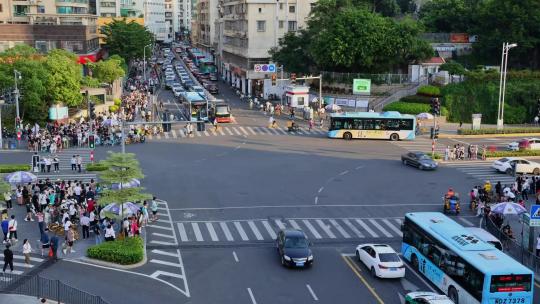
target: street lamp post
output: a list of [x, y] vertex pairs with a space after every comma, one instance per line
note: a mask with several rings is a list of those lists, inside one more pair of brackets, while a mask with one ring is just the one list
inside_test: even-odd
[[143, 69], [144, 81], [148, 80], [147, 79], [146, 72], [146, 48], [152, 46], [152, 44], [147, 44], [149, 45], [145, 45], [143, 49]]
[[502, 52], [500, 72], [500, 81], [499, 96], [498, 105], [497, 128], [498, 130], [502, 130], [504, 125], [504, 104], [506, 84], [507, 65], [508, 57], [509, 50], [512, 48], [517, 47], [517, 43], [511, 43], [506, 42], [503, 43]]
[[14, 79], [15, 89], [14, 89], [16, 108], [16, 122], [15, 128], [17, 132], [19, 130], [18, 125], [20, 121], [19, 99], [19, 93], [17, 80], [20, 79], [21, 79], [21, 74], [19, 71], [15, 70], [14, 71]]

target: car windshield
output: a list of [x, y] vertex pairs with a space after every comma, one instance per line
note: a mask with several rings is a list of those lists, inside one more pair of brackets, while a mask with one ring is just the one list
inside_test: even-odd
[[285, 239], [285, 248], [306, 248], [308, 247], [308, 243], [307, 239], [300, 237], [291, 237]]
[[395, 253], [382, 253], [378, 255], [381, 262], [399, 262], [401, 261], [397, 254]]
[[419, 155], [419, 159], [424, 160], [431, 160], [431, 158], [429, 156], [425, 155]]
[[216, 109], [216, 114], [229, 114], [228, 106], [217, 106]]
[[503, 163], [508, 161], [508, 158], [502, 158], [498, 160], [498, 161]]

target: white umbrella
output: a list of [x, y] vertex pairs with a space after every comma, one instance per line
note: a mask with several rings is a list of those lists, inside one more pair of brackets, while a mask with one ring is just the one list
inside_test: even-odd
[[18, 184], [35, 182], [37, 179], [36, 175], [33, 174], [29, 172], [22, 171], [18, 171], [9, 174], [4, 177], [5, 181], [11, 184]]
[[433, 119], [434, 117], [433, 115], [429, 113], [423, 112], [424, 113], [420, 113], [417, 115], [416, 116], [417, 119]]
[[511, 202], [502, 202], [504, 203], [499, 203], [491, 207], [491, 212], [504, 215], [517, 215], [522, 214], [527, 212], [526, 208], [522, 206], [519, 204]]
[[118, 120], [110, 118], [108, 118], [103, 121], [102, 125], [107, 126], [114, 126], [119, 125], [119, 124]]
[[132, 180], [126, 183], [115, 183], [111, 184], [111, 189], [120, 189], [129, 188], [140, 187], [141, 183], [140, 180], [133, 178]]
[[140, 207], [136, 204], [129, 202], [127, 202], [122, 204], [122, 206], [116, 203], [112, 203], [106, 206], [101, 210], [100, 215], [103, 218], [109, 216], [119, 217], [120, 216], [127, 216], [136, 214], [139, 209], [140, 211]]
[[341, 110], [341, 107], [335, 104], [330, 104], [326, 106], [325, 109], [329, 111], [335, 111], [333, 112]]

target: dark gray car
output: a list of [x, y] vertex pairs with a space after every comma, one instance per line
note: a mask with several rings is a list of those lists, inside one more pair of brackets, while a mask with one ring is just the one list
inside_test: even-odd
[[283, 229], [278, 234], [276, 242], [277, 250], [280, 256], [281, 264], [287, 267], [308, 267], [312, 265], [313, 261], [313, 255], [310, 247], [311, 245], [303, 231], [292, 229]]
[[416, 167], [422, 170], [435, 170], [438, 166], [438, 165], [430, 156], [425, 153], [421, 152], [410, 152], [401, 156], [402, 163], [405, 165], [408, 165]]

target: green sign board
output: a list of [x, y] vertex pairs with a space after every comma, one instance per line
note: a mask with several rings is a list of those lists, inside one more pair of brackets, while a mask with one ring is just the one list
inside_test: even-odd
[[354, 79], [353, 82], [353, 94], [359, 94], [370, 95], [371, 84], [371, 80], [369, 79]]

